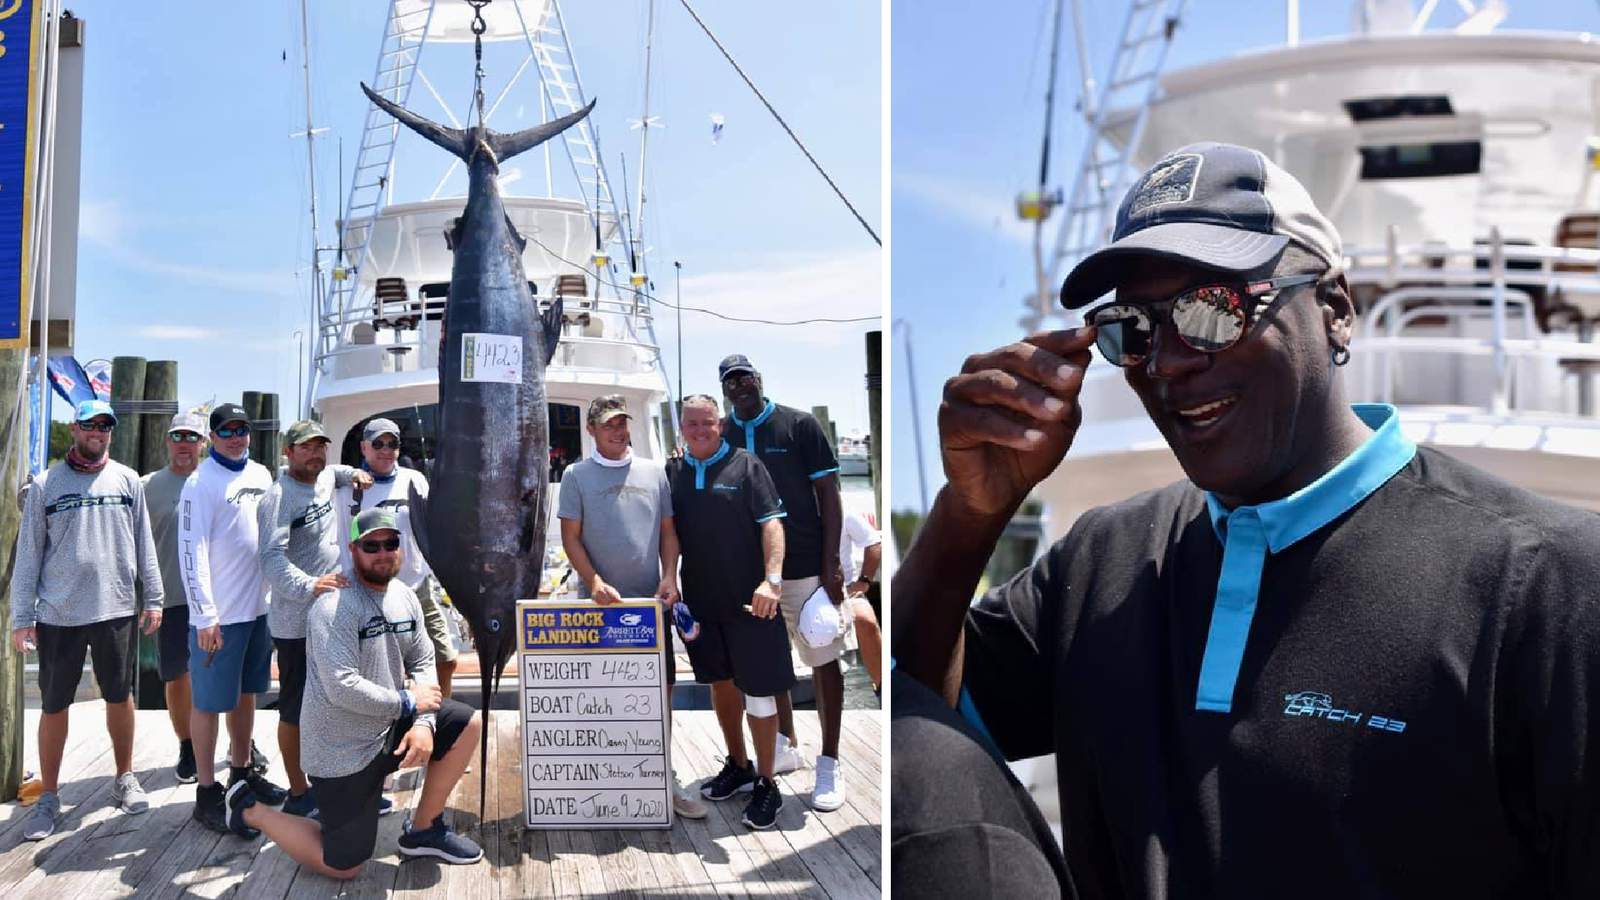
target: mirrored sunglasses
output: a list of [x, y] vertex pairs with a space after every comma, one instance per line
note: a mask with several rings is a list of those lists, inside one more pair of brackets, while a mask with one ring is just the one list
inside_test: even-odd
[[1250, 282], [1241, 285], [1215, 284], [1195, 287], [1178, 294], [1165, 303], [1139, 304], [1112, 302], [1092, 309], [1085, 316], [1085, 324], [1098, 328], [1096, 343], [1102, 355], [1112, 364], [1122, 367], [1137, 366], [1146, 360], [1152, 349], [1156, 330], [1164, 320], [1170, 320], [1179, 338], [1185, 345], [1204, 353], [1217, 353], [1234, 345], [1246, 334], [1253, 323], [1281, 297], [1283, 289], [1319, 281], [1321, 274], [1303, 274]]
[[168, 434], [169, 441], [176, 443], [196, 443], [200, 442], [204, 439], [202, 435], [194, 432], [182, 431], [175, 431]]
[[247, 424], [243, 424], [230, 428], [226, 426], [216, 429], [215, 433], [219, 438], [228, 439], [237, 437], [248, 436], [251, 432], [251, 427]]
[[398, 449], [400, 446], [398, 439], [381, 439], [381, 438], [370, 443], [375, 450], [385, 450]]

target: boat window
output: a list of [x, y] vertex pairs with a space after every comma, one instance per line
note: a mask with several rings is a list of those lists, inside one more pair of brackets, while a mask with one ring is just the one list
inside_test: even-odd
[[582, 428], [579, 406], [562, 403], [550, 403], [549, 408], [550, 478], [551, 482], [559, 482], [566, 467], [582, 458]]
[[1449, 176], [1479, 173], [1481, 167], [1482, 145], [1480, 141], [1449, 141], [1424, 143], [1363, 146], [1359, 148], [1362, 159], [1361, 180], [1369, 180]]
[[1342, 103], [1353, 121], [1358, 122], [1414, 116], [1447, 116], [1455, 114], [1448, 96], [1438, 95], [1408, 95], [1398, 96], [1348, 99]]

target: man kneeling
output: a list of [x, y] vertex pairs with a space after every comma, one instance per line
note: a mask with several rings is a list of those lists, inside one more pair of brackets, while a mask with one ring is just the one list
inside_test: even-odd
[[236, 784], [227, 794], [228, 828], [248, 839], [263, 831], [299, 863], [331, 878], [353, 879], [374, 850], [384, 777], [398, 769], [428, 763], [421, 798], [409, 828], [399, 838], [399, 852], [407, 856], [433, 856], [456, 865], [477, 862], [483, 855], [477, 844], [451, 830], [442, 820], [445, 802], [465, 770], [483, 730], [478, 714], [465, 704], [443, 697], [435, 679], [433, 652], [416, 595], [395, 577], [402, 563], [397, 519], [389, 508], [373, 508], [358, 515], [350, 545], [355, 577], [349, 587], [317, 597], [307, 621], [307, 677], [301, 715], [302, 765], [311, 780], [320, 810], [320, 824], [257, 803], [246, 781]]

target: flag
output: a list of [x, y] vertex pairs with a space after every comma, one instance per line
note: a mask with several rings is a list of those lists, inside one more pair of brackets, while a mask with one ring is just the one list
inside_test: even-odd
[[99, 399], [110, 402], [111, 397], [111, 381], [112, 365], [109, 360], [97, 359], [89, 362], [83, 366], [95, 394]]
[[51, 384], [62, 398], [74, 407], [82, 401], [97, 399], [97, 395], [88, 375], [74, 357], [67, 355], [49, 357], [47, 364], [47, 371]]

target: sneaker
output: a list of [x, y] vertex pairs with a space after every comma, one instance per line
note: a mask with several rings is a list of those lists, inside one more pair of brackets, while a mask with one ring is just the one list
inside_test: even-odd
[[791, 743], [787, 737], [780, 732], [777, 737], [777, 742], [774, 760], [774, 775], [783, 774], [804, 768], [804, 760], [799, 751], [798, 745]]
[[269, 762], [267, 758], [254, 741], [252, 739], [251, 746], [251, 750], [249, 767], [258, 775], [265, 775], [269, 767]]
[[34, 841], [42, 840], [52, 835], [60, 822], [60, 802], [57, 792], [44, 792], [35, 802], [25, 821], [23, 836], [25, 840]]
[[702, 797], [715, 801], [725, 800], [737, 793], [751, 791], [757, 778], [753, 765], [747, 762], [744, 767], [740, 767], [731, 756], [725, 759], [725, 763], [719, 774], [701, 785], [700, 792]]
[[757, 779], [752, 791], [752, 796], [743, 813], [742, 822], [748, 827], [759, 830], [769, 829], [775, 825], [778, 814], [783, 805], [782, 794], [776, 782], [772, 779], [763, 777]]
[[192, 817], [206, 827], [220, 833], [229, 833], [225, 812], [225, 793], [222, 784], [214, 783], [210, 785], [198, 785], [196, 791], [196, 800]]
[[180, 750], [179, 757], [174, 769], [176, 781], [181, 784], [195, 783], [197, 779], [197, 767], [191, 740], [182, 740], [180, 744]]
[[845, 791], [837, 776], [838, 759], [832, 757], [818, 756], [816, 764], [816, 777], [811, 802], [812, 809], [824, 812], [836, 810], [845, 803]]
[[705, 819], [709, 813], [708, 807], [690, 792], [682, 787], [674, 771], [672, 775], [672, 790], [674, 813], [680, 817], [690, 819]]
[[234, 767], [230, 769], [229, 788], [242, 781], [248, 783], [257, 801], [270, 806], [276, 806], [285, 802], [288, 796], [287, 790], [274, 784], [257, 772], [253, 767], [247, 768]]
[[248, 778], [234, 782], [227, 790], [225, 797], [225, 819], [227, 830], [247, 840], [252, 840], [260, 835], [260, 831], [247, 825], [244, 818], [244, 810], [256, 804], [257, 799], [252, 790]]
[[317, 818], [318, 812], [317, 803], [310, 788], [303, 793], [298, 795], [290, 794], [281, 807], [281, 811], [287, 814], [313, 819]]
[[148, 797], [135, 775], [131, 771], [118, 776], [112, 787], [113, 804], [129, 814], [140, 814], [148, 811], [149, 807]]
[[388, 815], [394, 811], [395, 805], [393, 801], [390, 797], [381, 795], [378, 806], [378, 813], [380, 817]]
[[428, 829], [419, 830], [406, 829], [398, 838], [398, 849], [401, 854], [412, 857], [432, 856], [453, 864], [473, 864], [482, 858], [484, 852], [476, 843], [447, 827], [441, 814]]

